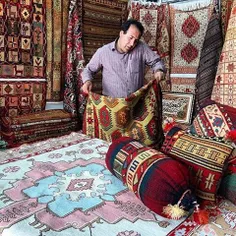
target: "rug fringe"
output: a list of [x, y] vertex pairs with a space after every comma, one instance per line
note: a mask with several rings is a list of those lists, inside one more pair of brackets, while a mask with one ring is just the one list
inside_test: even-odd
[[148, 2], [145, 0], [129, 0], [128, 2], [128, 6], [131, 6], [133, 4], [140, 4], [144, 6], [149, 6], [154, 5], [157, 6], [155, 5], [160, 6], [162, 4], [161, 1], [162, 0], [157, 0], [157, 2]]
[[213, 4], [213, 0], [204, 0], [198, 1], [200, 0], [196, 1], [198, 0], [194, 1], [187, 1], [174, 3], [170, 3], [170, 6], [174, 7], [176, 10], [189, 11], [197, 10], [208, 6], [211, 4]]

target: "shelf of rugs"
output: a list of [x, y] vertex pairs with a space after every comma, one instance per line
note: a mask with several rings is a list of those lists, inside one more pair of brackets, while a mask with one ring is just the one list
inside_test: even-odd
[[13, 147], [18, 146], [25, 143], [28, 143], [45, 139], [64, 135], [68, 134], [73, 131], [77, 131], [78, 123], [77, 118], [70, 113], [62, 109], [54, 109], [50, 110], [45, 110], [33, 113], [20, 115], [15, 117], [0, 117], [1, 129], [0, 134], [3, 140], [7, 143], [7, 147]]

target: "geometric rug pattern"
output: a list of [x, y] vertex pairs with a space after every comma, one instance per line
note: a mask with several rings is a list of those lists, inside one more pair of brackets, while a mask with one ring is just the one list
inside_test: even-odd
[[204, 7], [189, 11], [182, 11], [170, 6], [171, 26], [171, 50], [172, 54], [171, 59], [171, 74], [196, 74], [196, 69], [197, 69], [200, 57], [200, 53], [205, 35], [206, 30], [209, 19], [211, 12], [212, 6], [211, 4], [206, 7]]
[[[106, 168], [105, 161], [105, 155], [109, 146], [109, 143], [96, 139], [90, 139], [86, 140], [85, 135], [77, 136], [77, 143], [68, 144], [61, 148], [45, 152], [43, 146], [41, 145], [42, 152], [25, 158], [15, 158], [0, 165], [0, 181], [1, 185], [0, 194], [0, 219], [6, 219], [0, 221], [0, 232], [2, 236], [16, 235], [19, 236], [34, 236], [39, 235], [48, 236], [75, 235], [86, 236], [90, 235], [97, 236], [105, 235], [105, 232], [109, 232], [108, 235], [144, 235], [163, 236], [167, 234], [184, 220], [169, 220], [156, 214], [143, 205], [141, 201], [118, 179]], [[69, 142], [70, 137], [66, 136]]]
[[0, 77], [9, 79], [10, 78], [45, 78], [46, 53], [45, 48], [46, 43], [45, 20], [45, 0], [37, 0], [29, 1], [31, 0], [20, 1], [16, 0], [12, 1], [0, 0]]
[[219, 62], [212, 92], [211, 99], [219, 103], [233, 107], [236, 107], [236, 53], [235, 55], [236, 47], [236, 0], [234, 0], [232, 6], [231, 14], [229, 20], [225, 38]]
[[199, 225], [191, 218], [179, 220], [171, 220], [160, 216], [151, 211], [118, 179], [108, 170], [105, 164], [105, 156], [109, 147], [109, 143], [98, 139], [92, 139], [80, 133], [71, 132], [71, 134], [30, 144], [25, 144], [19, 147], [0, 151], [0, 235], [5, 236], [15, 235], [20, 236], [34, 236], [38, 235], [49, 236], [64, 236], [68, 235], [91, 236], [111, 235], [120, 236], [133, 236], [200, 235], [233, 235], [236, 228], [235, 219], [236, 207], [228, 201], [221, 200], [215, 204], [207, 206], [211, 213], [210, 223], [203, 225]]
[[[169, 76], [170, 66], [170, 28], [169, 9], [168, 5], [164, 4], [158, 5], [154, 3], [145, 4], [138, 2], [132, 2], [129, 7], [130, 8], [129, 17], [138, 20], [143, 24], [144, 28], [144, 32], [142, 38], [143, 41], [150, 46], [152, 50], [159, 54], [165, 65], [167, 69], [167, 72], [165, 76], [165, 80], [160, 82], [161, 88], [166, 91], [170, 91], [170, 80]], [[145, 78], [146, 81], [153, 79], [153, 75], [152, 70], [148, 67], [146, 67], [146, 71]]]

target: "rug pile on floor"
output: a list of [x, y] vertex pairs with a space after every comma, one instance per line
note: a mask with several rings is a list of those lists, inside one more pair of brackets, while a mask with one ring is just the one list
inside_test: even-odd
[[105, 164], [105, 156], [110, 144], [97, 138], [92, 139], [80, 133], [74, 132], [68, 135], [30, 144], [26, 144], [19, 147], [0, 151], [0, 235], [5, 236], [13, 235], [22, 236], [67, 236], [71, 235], [88, 236], [99, 236], [103, 235], [116, 236], [129, 236], [204, 235], [232, 235], [236, 227], [236, 207], [228, 201], [222, 199], [217, 206], [211, 206], [211, 220], [209, 224], [200, 226], [189, 218], [180, 220], [170, 220], [157, 215], [144, 206], [140, 200], [122, 184], [123, 183], [110, 173]]

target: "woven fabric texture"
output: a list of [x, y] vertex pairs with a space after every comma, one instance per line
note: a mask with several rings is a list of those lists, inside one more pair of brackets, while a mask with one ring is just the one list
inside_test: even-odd
[[177, 204], [184, 192], [190, 188], [189, 175], [188, 168], [179, 162], [154, 149], [145, 146], [137, 141], [127, 137], [122, 137], [110, 144], [106, 157], [106, 163], [107, 167], [113, 174], [127, 185], [130, 190], [134, 192], [137, 197], [150, 209], [160, 215], [165, 216], [163, 213], [163, 208], [169, 204]]
[[227, 29], [230, 16], [230, 12], [231, 14], [233, 0], [222, 0], [220, 1], [221, 5], [221, 21], [223, 37], [225, 37], [225, 36]]
[[46, 54], [46, 48], [45, 15], [45, 1], [1, 1], [0, 2], [0, 49], [0, 77], [9, 79], [10, 78], [45, 78]]
[[179, 74], [177, 73], [186, 74], [195, 74], [199, 63], [200, 57], [200, 51], [202, 47], [208, 23], [212, 10], [212, 4], [206, 7], [196, 8], [195, 10], [187, 11], [175, 9], [174, 7], [170, 7], [171, 31], [171, 50], [172, 54], [171, 59], [171, 74]]
[[46, 82], [28, 81], [13, 81], [10, 80], [6, 81], [0, 81], [0, 117], [6, 116], [13, 117], [24, 114], [36, 112], [44, 110], [46, 105]]
[[[219, 193], [221, 195], [232, 202], [236, 205], [236, 161], [232, 162], [234, 163], [229, 164], [227, 171], [227, 172], [224, 177], [223, 176], [222, 182], [220, 186]], [[236, 153], [235, 154], [236, 156]], [[234, 157], [235, 159], [235, 156]]]
[[190, 127], [190, 131], [192, 134], [196, 134], [200, 136], [211, 137], [225, 137], [226, 134], [231, 130], [236, 129], [236, 109], [232, 107], [225, 105], [220, 104], [209, 99], [205, 101], [204, 106], [198, 113], [196, 117], [194, 119], [191, 126]]
[[220, 53], [222, 49], [223, 43], [222, 31], [220, 23], [220, 18], [219, 13], [213, 12], [213, 13], [209, 21], [201, 52], [199, 64], [197, 71], [196, 86], [195, 104], [194, 111], [194, 117], [202, 107], [205, 100], [211, 98], [212, 89], [214, 84], [214, 80], [216, 75], [217, 67], [219, 60]]
[[211, 139], [208, 139], [187, 134], [184, 131], [177, 127], [173, 127], [167, 134], [164, 141], [161, 151], [177, 160], [182, 162], [188, 165], [192, 173], [192, 184], [195, 189], [195, 193], [199, 198], [211, 201], [215, 201], [217, 193], [219, 188], [223, 173], [226, 167], [228, 159], [233, 149], [231, 145]]
[[[155, 4], [145, 4], [138, 2], [133, 1], [130, 5], [129, 14], [129, 18], [133, 18], [136, 19], [142, 23], [145, 29], [142, 38], [142, 40], [150, 46], [153, 50], [159, 54], [165, 65], [167, 72], [165, 76], [165, 80], [162, 80], [160, 83], [162, 90], [170, 91], [171, 87], [170, 82], [170, 27], [170, 17], [169, 8], [167, 4], [163, 4], [159, 5]], [[145, 79], [148, 81], [153, 78], [153, 72], [148, 66], [146, 69]]]
[[84, 116], [83, 127], [83, 133], [89, 136], [103, 139], [107, 141], [111, 141], [122, 136], [126, 136], [134, 138], [147, 145], [154, 145], [158, 148], [161, 144], [163, 140], [162, 119], [162, 108], [160, 88], [155, 79], [148, 84], [126, 98], [113, 98], [106, 96], [93, 93], [90, 93], [88, 97], [86, 109]]
[[26, 114], [11, 118], [9, 117], [1, 117], [0, 121], [2, 125], [0, 133], [2, 135], [2, 139], [6, 141], [8, 145], [6, 146], [11, 147], [18, 146], [22, 144], [41, 140], [62, 135], [67, 134], [73, 131], [77, 130], [77, 119], [71, 115], [71, 113], [66, 112], [63, 110], [58, 109], [54, 110], [45, 110], [40, 112], [36, 112], [31, 114]]
[[236, 44], [235, 45], [236, 37], [236, 0], [234, 0], [232, 4], [232, 8], [229, 20], [225, 38], [223, 48], [221, 53], [216, 75], [212, 92], [211, 99], [219, 103], [233, 107], [236, 107], [236, 60], [235, 56]]
[[68, 13], [69, 5], [70, 1], [56, 0], [46, 0], [46, 37], [47, 45], [46, 49], [47, 53], [46, 72], [47, 86], [47, 101], [61, 101], [63, 97], [63, 88], [65, 71], [66, 57], [66, 51], [67, 47], [66, 40], [66, 32], [68, 24]]

